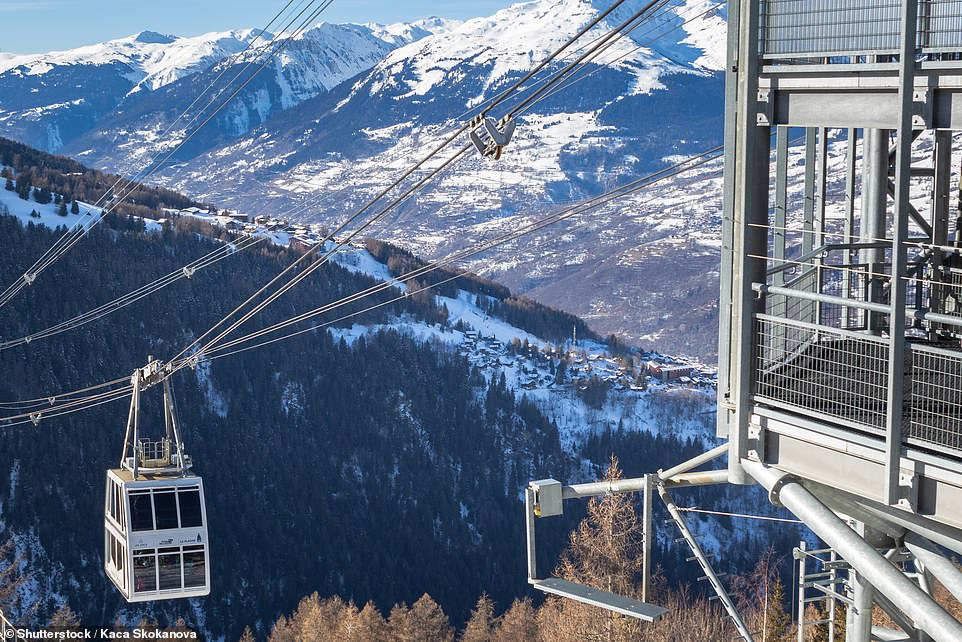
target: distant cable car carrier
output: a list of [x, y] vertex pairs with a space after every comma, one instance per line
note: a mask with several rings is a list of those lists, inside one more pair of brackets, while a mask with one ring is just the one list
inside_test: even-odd
[[[105, 508], [105, 573], [129, 602], [139, 602], [209, 595], [210, 583], [208, 538], [202, 479], [190, 472], [191, 461], [184, 451], [170, 382], [159, 361], [154, 361], [132, 375], [133, 391], [120, 468], [107, 470]], [[162, 380], [166, 434], [158, 442], [140, 438], [138, 430], [141, 390]]]

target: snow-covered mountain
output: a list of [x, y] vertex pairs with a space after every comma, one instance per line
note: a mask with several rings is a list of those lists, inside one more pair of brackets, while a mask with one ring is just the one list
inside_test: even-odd
[[[471, 154], [400, 209], [377, 234], [434, 259], [531, 220], [536, 216], [664, 167], [666, 160], [704, 151], [722, 142], [722, 43], [725, 34], [724, 9], [702, 0], [693, 0], [620, 40], [577, 76], [562, 90], [533, 105], [519, 117], [516, 136], [500, 161], [493, 163]], [[370, 71], [328, 93], [281, 114], [236, 141], [177, 166], [163, 178], [180, 189], [255, 212], [284, 205], [310, 220], [333, 223], [382, 188], [385, 183], [479, 110], [482, 102], [510, 86], [595, 16], [608, 2], [581, 0], [540, 0], [513, 6], [397, 49]], [[672, 350], [710, 356], [714, 350], [718, 220], [721, 207], [716, 185], [675, 188], [677, 183], [590, 215], [590, 224], [574, 229], [548, 249], [541, 242], [517, 243], [510, 259], [497, 252], [476, 259], [469, 267], [592, 320], [599, 329]], [[624, 21], [642, 3], [628, 2], [586, 37], [586, 42]], [[547, 229], [540, 241], [558, 233]]]
[[[224, 87], [238, 72], [244, 72], [231, 90], [259, 66], [259, 58], [274, 35], [254, 28], [181, 37], [145, 31], [133, 36], [66, 51], [34, 55], [0, 54], [0, 133], [52, 152], [80, 136], [116, 138], [119, 115], [152, 116], [121, 127], [129, 143], [149, 143], [217, 77], [224, 81], [213, 88]], [[326, 90], [378, 63], [390, 50], [457, 24], [436, 18], [405, 24], [386, 25], [320, 24], [299, 34], [258, 78], [259, 86], [238, 97], [254, 105], [261, 122], [274, 110], [285, 109]], [[232, 117], [237, 126], [241, 112], [234, 106]], [[274, 90], [273, 97], [260, 94], [266, 86]], [[160, 91], [180, 83], [176, 91]], [[207, 97], [198, 104], [207, 105]]]
[[[155, 181], [254, 214], [265, 213], [326, 223], [339, 221], [481, 108], [482, 103], [514, 83], [611, 4], [608, 0], [535, 0], [461, 23], [434, 19], [399, 25], [321, 25], [293, 42], [269, 71], [256, 77], [233, 102], [175, 155], [176, 164], [155, 176]], [[597, 59], [519, 115], [515, 138], [497, 164], [472, 155], [450, 168], [374, 233], [433, 259], [568, 204], [665, 167], [667, 162], [721, 144], [725, 6], [714, 0], [689, 0], [664, 10], [604, 51]], [[466, 267], [500, 279], [513, 288], [586, 317], [599, 329], [664, 349], [711, 358], [714, 351], [718, 219], [720, 207], [719, 183], [678, 180], [595, 212], [559, 231], [545, 230], [535, 242], [516, 243], [509, 254], [483, 254]], [[0, 133], [49, 148], [63, 144], [59, 151], [120, 174], [140, 169], [158, 150], [187, 135], [176, 128], [163, 142], [156, 140], [166, 127], [223, 68], [223, 62], [193, 73], [143, 70], [134, 83], [128, 63], [113, 59], [117, 99], [110, 105], [65, 93], [40, 100], [28, 85], [37, 78], [9, 68], [0, 77]], [[628, 0], [578, 43], [582, 48], [644, 6], [641, 0]], [[5, 86], [15, 88], [16, 100], [28, 101], [12, 112], [3, 99]], [[47, 74], [80, 73], [89, 65], [54, 66]], [[527, 87], [534, 88], [563, 62], [541, 72]], [[506, 102], [502, 110], [518, 102], [523, 94]]]

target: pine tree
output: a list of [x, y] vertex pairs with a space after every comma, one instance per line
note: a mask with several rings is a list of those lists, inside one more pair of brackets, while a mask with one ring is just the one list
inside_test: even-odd
[[256, 642], [256, 640], [250, 627], [251, 626], [246, 626], [238, 642]]
[[57, 212], [59, 216], [66, 217], [68, 212], [66, 205], [66, 203], [62, 202], [61, 202], [58, 209], [58, 212]]
[[413, 626], [410, 610], [404, 602], [393, 606], [388, 617], [388, 625], [389, 639], [395, 642], [419, 642], [414, 635]]
[[[640, 572], [642, 565], [642, 526], [635, 509], [633, 496], [629, 494], [615, 494], [591, 499], [588, 505], [588, 514], [571, 536], [556, 573], [564, 579], [628, 597], [640, 597]], [[569, 637], [575, 632], [583, 637], [604, 639], [608, 642], [626, 642], [637, 639], [640, 634], [639, 623], [632, 618], [616, 618], [612, 613], [563, 599], [555, 607], [555, 617], [546, 617], [543, 632], [551, 639], [582, 639]], [[623, 477], [617, 458], [612, 456], [605, 477], [605, 481], [615, 481]]]
[[68, 605], [64, 602], [57, 610], [50, 619], [48, 626], [51, 628], [77, 628], [80, 624], [79, 620], [76, 615]]
[[782, 582], [780, 577], [776, 577], [774, 581], [769, 587], [766, 603], [764, 628], [765, 634], [763, 642], [786, 642], [790, 631], [791, 617], [785, 610], [784, 604], [785, 596]]
[[23, 200], [29, 200], [31, 189], [31, 184], [29, 176], [23, 173], [17, 178], [15, 190], [20, 198]]
[[377, 608], [374, 603], [369, 601], [360, 612], [356, 619], [356, 639], [360, 642], [388, 642], [388, 626], [386, 621]]
[[494, 604], [490, 598], [486, 593], [482, 593], [478, 600], [470, 618], [466, 625], [460, 640], [463, 642], [491, 642], [493, 629], [494, 617]]
[[76, 200], [73, 200], [71, 206], [70, 210], [71, 214], [79, 214], [79, 208], [78, 204]]
[[8, 191], [13, 191], [15, 190], [15, 186], [13, 180], [9, 176], [6, 178], [5, 185], [5, 189]]
[[493, 634], [490, 639], [494, 642], [537, 642], [539, 638], [537, 617], [530, 598], [516, 599], [510, 609], [503, 614], [498, 620]]
[[410, 613], [412, 624], [412, 628], [417, 640], [427, 642], [453, 642], [454, 636], [454, 631], [450, 624], [447, 616], [441, 608], [426, 592], [412, 607]]
[[34, 607], [23, 603], [23, 596], [20, 590], [29, 577], [23, 575], [23, 558], [15, 553], [14, 540], [10, 539], [0, 547], [0, 611], [4, 612], [8, 618], [15, 618], [26, 621]]
[[[571, 535], [568, 548], [563, 555], [559, 571], [563, 578], [622, 595], [636, 595], [639, 589], [637, 582], [642, 565], [642, 526], [635, 509], [635, 497], [630, 494], [614, 494], [592, 499], [589, 503], [587, 516]], [[605, 477], [605, 481], [615, 481], [623, 478], [617, 457], [612, 456]]]

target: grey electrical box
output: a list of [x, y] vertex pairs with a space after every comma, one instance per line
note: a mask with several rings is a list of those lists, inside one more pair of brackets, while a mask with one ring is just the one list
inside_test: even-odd
[[551, 478], [547, 479], [530, 482], [531, 489], [535, 491], [535, 514], [540, 517], [549, 517], [563, 514], [562, 497], [562, 483]]

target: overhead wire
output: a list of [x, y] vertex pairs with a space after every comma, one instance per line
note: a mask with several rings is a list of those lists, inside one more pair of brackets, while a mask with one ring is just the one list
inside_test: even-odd
[[244, 236], [240, 241], [222, 244], [215, 250], [166, 275], [97, 307], [45, 329], [30, 333], [15, 339], [0, 341], [0, 351], [23, 345], [30, 344], [34, 341], [70, 331], [105, 317], [146, 297], [184, 278], [192, 278], [194, 274], [214, 265], [222, 260], [264, 241], [265, 237]]
[[[116, 184], [107, 189], [97, 202], [101, 204], [113, 199], [109, 208], [101, 211], [92, 221], [79, 220], [85, 225], [77, 225], [62, 236], [26, 271], [0, 294], [0, 309], [10, 302], [23, 288], [32, 283], [41, 272], [58, 260], [83, 238], [86, 234], [140, 186], [134, 184], [134, 180], [118, 179], [117, 182], [126, 181], [122, 190], [126, 190], [118, 198], [114, 192]], [[242, 90], [282, 51], [314, 20], [331, 4], [334, 0], [323, 0], [318, 8], [310, 13], [299, 25], [296, 30], [284, 39], [279, 46], [272, 50], [265, 61], [210, 114], [196, 127], [173, 147], [159, 163], [156, 156], [140, 178], [142, 181], [156, 171], [178, 151], [212, 119]], [[317, 0], [311, 0], [287, 25], [293, 24]], [[252, 64], [251, 62], [234, 77], [231, 83]], [[222, 94], [219, 92], [207, 107]], [[280, 13], [284, 12], [291, 3], [289, 2]], [[199, 114], [187, 124], [194, 123]], [[271, 42], [275, 41], [280, 36], [276, 36]]]
[[[33, 405], [13, 415], [0, 418], [0, 425], [15, 425], [38, 422], [43, 419], [61, 416], [123, 398], [131, 393], [133, 387], [129, 383], [123, 387], [77, 398], [72, 396], [84, 392], [98, 390], [129, 380], [129, 378], [122, 378], [70, 393], [63, 393], [57, 396], [32, 400]], [[582, 208], [569, 208], [538, 220], [524, 227], [488, 241], [482, 246], [458, 253], [442, 264], [431, 264], [394, 280], [409, 280], [444, 267], [455, 260], [479, 253], [517, 237], [543, 228], [551, 224], [635, 192], [649, 184], [640, 179], [588, 200]], [[682, 162], [673, 167], [651, 175], [660, 181], [719, 158], [711, 153], [721, 150], [717, 148], [691, 158], [691, 163]], [[240, 343], [235, 340], [192, 363], [185, 359], [182, 363], [171, 362], [176, 371], [185, 366], [228, 356], [227, 349], [237, 347]], [[276, 337], [256, 345], [240, 347], [228, 353], [233, 354], [269, 344], [317, 329], [310, 327], [282, 337]], [[380, 302], [375, 305], [341, 318], [348, 318], [410, 296], [410, 292], [389, 301]], [[427, 290], [454, 279], [463, 277], [464, 273], [458, 273], [440, 282], [426, 286], [416, 291]], [[39, 405], [51, 400], [64, 399], [63, 403], [52, 403], [42, 410]], [[329, 310], [345, 304], [336, 302], [325, 307]], [[391, 281], [377, 287], [383, 289], [394, 286]], [[357, 294], [347, 298], [359, 300]]]
[[109, 387], [129, 380], [130, 376], [126, 376], [117, 379], [74, 391], [52, 395], [44, 397], [14, 402], [0, 402], [0, 408], [19, 409], [52, 405], [57, 399], [70, 398], [74, 395], [80, 394]]
[[803, 520], [794, 519], [763, 516], [730, 512], [716, 511], [703, 509], [699, 509], [694, 507], [678, 507], [678, 511], [724, 516], [743, 518], [765, 521], [788, 523], [803, 524]]
[[[463, 123], [439, 145], [412, 167], [353, 214], [325, 239], [318, 243], [319, 247], [339, 233], [377, 203], [382, 198], [468, 129], [471, 124]], [[523, 77], [490, 101], [482, 112], [492, 109], [501, 103], [515, 90], [521, 86], [577, 40], [600, 22], [626, 0], [617, 0], [613, 5], [597, 16], [554, 52], [531, 70]], [[313, 254], [313, 249], [301, 257], [274, 279], [255, 293], [212, 328], [199, 337], [170, 361], [175, 361], [193, 349], [204, 339], [227, 320], [262, 294], [281, 277], [306, 260]], [[215, 343], [245, 322], [292, 287], [286, 284], [234, 322], [204, 346], [209, 350]], [[434, 176], [440, 170], [436, 169], [375, 215], [372, 220], [378, 219]], [[374, 221], [369, 221], [350, 234], [347, 240], [338, 241], [332, 249], [321, 258], [324, 262], [360, 231], [370, 225]], [[472, 146], [469, 142], [457, 154], [444, 162], [442, 168], [462, 156]], [[296, 284], [317, 267], [310, 267], [292, 280]], [[663, 0], [655, 0], [646, 6], [651, 6]]]

